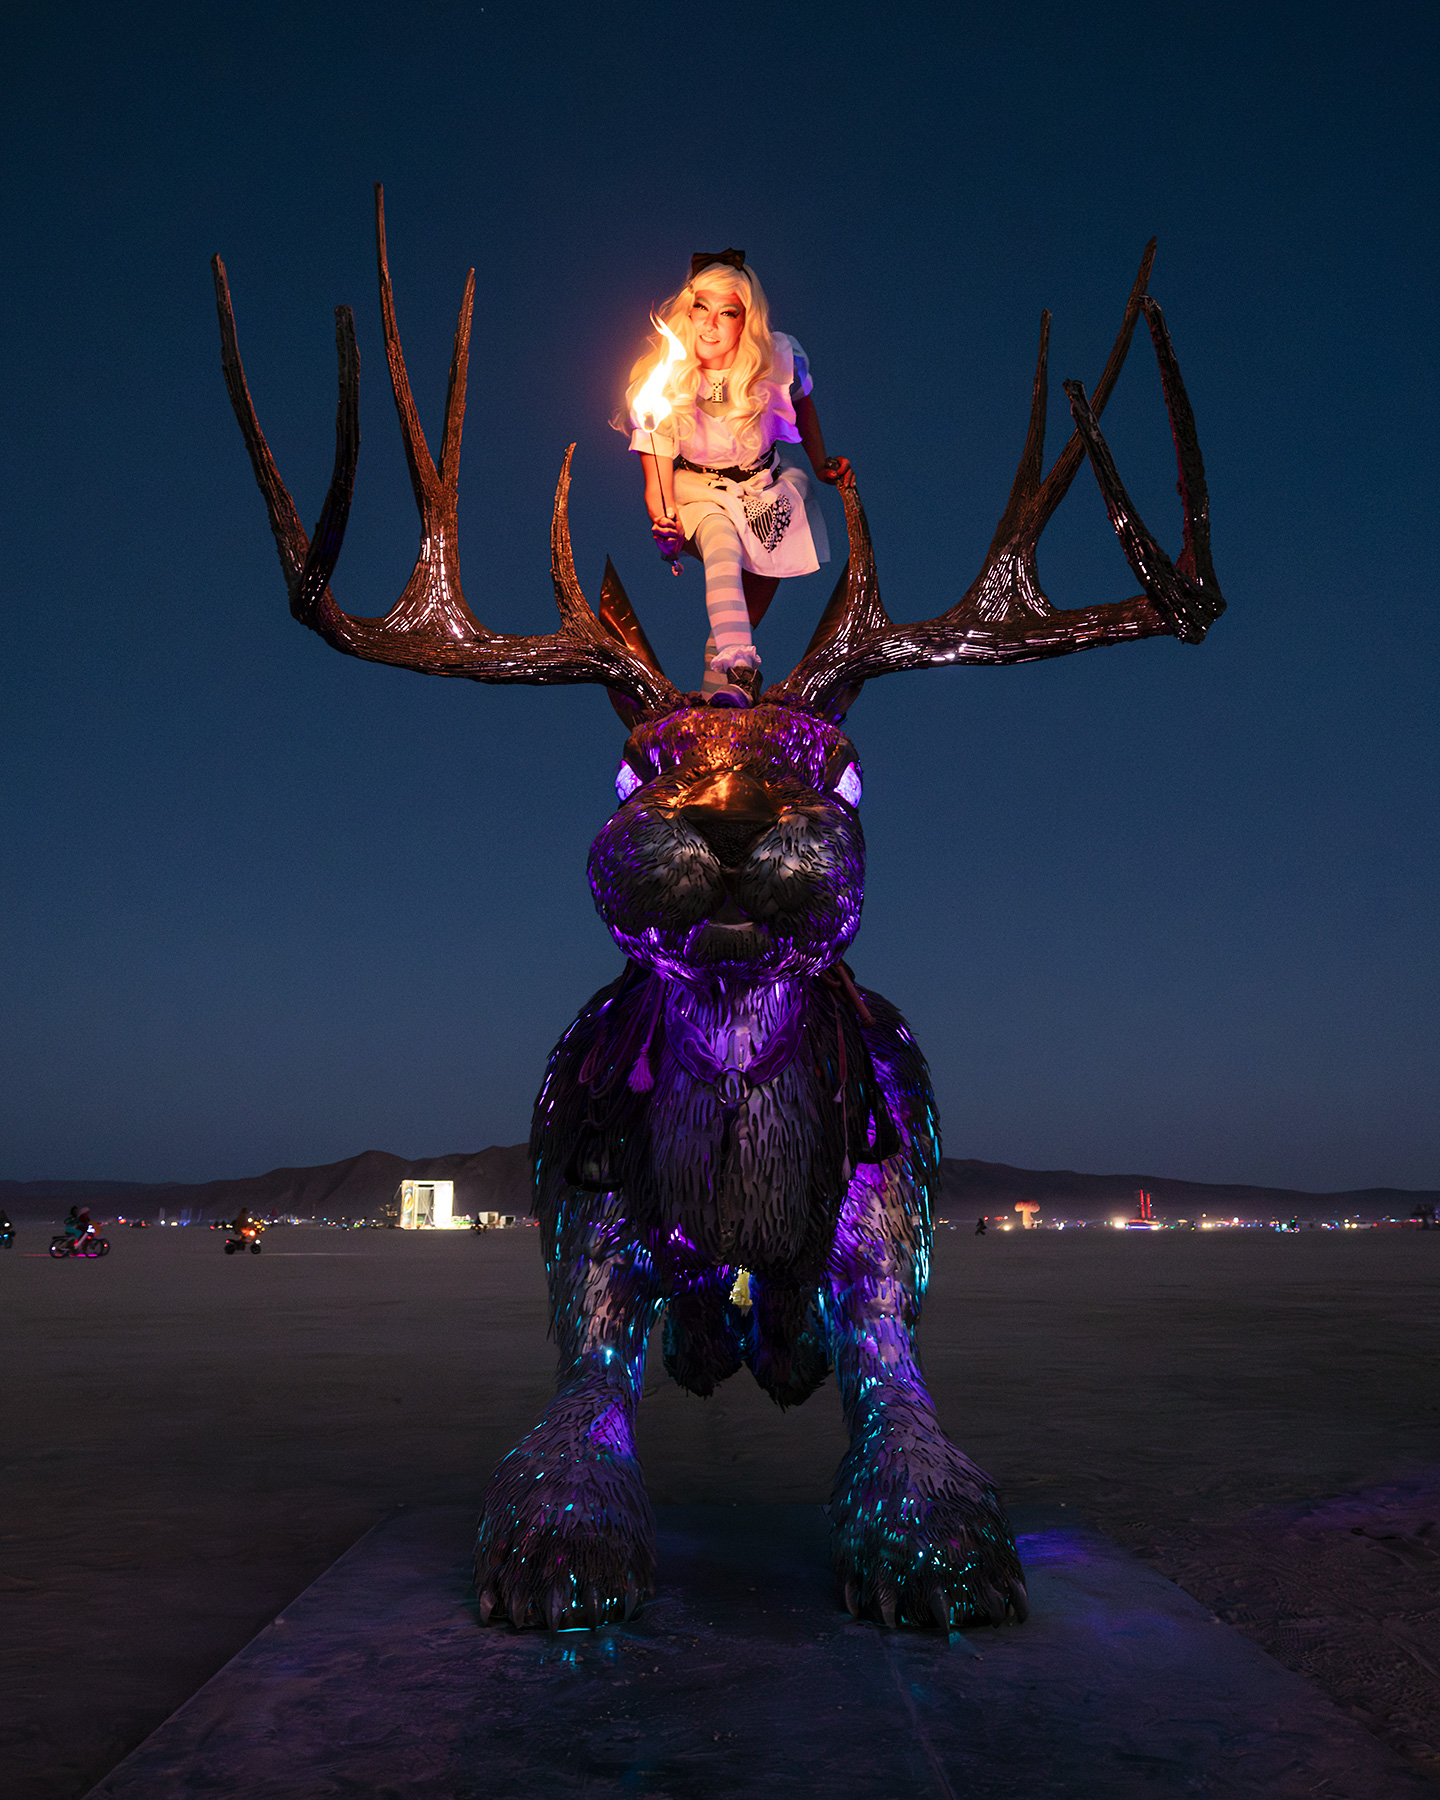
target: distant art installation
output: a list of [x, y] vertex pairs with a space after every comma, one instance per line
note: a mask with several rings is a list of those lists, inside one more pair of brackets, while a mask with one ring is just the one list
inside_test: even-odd
[[[491, 632], [462, 598], [455, 500], [475, 276], [468, 279], [457, 328], [438, 464], [422, 432], [398, 339], [377, 186], [379, 287], [388, 363], [423, 534], [413, 575], [384, 619], [346, 615], [330, 593], [352, 496], [358, 449], [358, 357], [350, 309], [336, 308], [339, 385], [335, 471], [312, 539], [307, 536], [262, 434], [244, 378], [224, 267], [214, 259], [225, 378], [276, 538], [294, 617], [345, 653], [422, 672], [492, 682], [603, 684], [629, 728], [617, 779], [619, 805], [593, 842], [588, 869], [596, 907], [627, 959], [622, 975], [587, 1002], [554, 1049], [535, 1107], [531, 1146], [560, 1368], [555, 1400], [489, 1479], [474, 1565], [482, 1619], [564, 1628], [627, 1618], [654, 1589], [654, 1525], [632, 1435], [648, 1339], [663, 1313], [665, 1366], [678, 1384], [704, 1397], [745, 1364], [780, 1407], [800, 1404], [834, 1371], [851, 1437], [830, 1503], [835, 1569], [849, 1611], [887, 1624], [940, 1628], [1026, 1617], [1026, 1590], [1010, 1527], [992, 1482], [940, 1429], [913, 1343], [927, 1281], [941, 1146], [924, 1058], [896, 1007], [856, 982], [842, 958], [859, 925], [864, 873], [860, 762], [843, 722], [864, 681], [910, 669], [1027, 661], [1164, 634], [1197, 644], [1224, 608], [1211, 560], [1206, 485], [1190, 407], [1160, 309], [1146, 294], [1155, 244], [1146, 249], [1112, 352], [1093, 394], [1066, 381], [1075, 432], [1042, 480], [1049, 314], [1043, 314], [1028, 433], [1009, 499], [980, 573], [954, 605], [917, 624], [894, 624], [882, 603], [859, 491], [843, 487], [850, 559], [801, 663], [750, 705], [710, 705], [667, 680], [609, 563], [593, 610], [575, 577], [566, 511], [572, 449], [562, 462], [550, 538], [560, 629], [533, 637]], [[1153, 342], [1178, 457], [1184, 548], [1173, 563], [1136, 515], [1097, 424], [1143, 314]], [[1141, 595], [1114, 604], [1057, 612], [1037, 581], [1037, 541], [1087, 455]]]

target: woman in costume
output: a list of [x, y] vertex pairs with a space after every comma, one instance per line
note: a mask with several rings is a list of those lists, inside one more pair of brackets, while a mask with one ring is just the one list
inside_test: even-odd
[[656, 543], [667, 560], [685, 551], [704, 562], [709, 627], [703, 692], [714, 703], [745, 707], [760, 696], [760, 660], [751, 637], [783, 577], [809, 574], [830, 558], [824, 523], [803, 471], [780, 460], [779, 444], [801, 444], [819, 480], [844, 487], [853, 480], [847, 458], [827, 457], [804, 352], [791, 336], [771, 329], [764, 291], [739, 249], [693, 255], [689, 282], [657, 314], [686, 352], [670, 369], [663, 392], [672, 409], [664, 419], [648, 421], [636, 412], [637, 395], [658, 366], [654, 349], [636, 363], [628, 390], [632, 450], [642, 459], [647, 507]]

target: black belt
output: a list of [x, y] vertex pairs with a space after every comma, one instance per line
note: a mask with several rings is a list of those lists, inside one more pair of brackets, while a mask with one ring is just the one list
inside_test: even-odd
[[742, 483], [773, 467], [777, 459], [777, 449], [773, 447], [770, 453], [760, 464], [748, 469], [735, 466], [720, 468], [697, 465], [681, 456], [676, 456], [674, 460], [675, 468]]

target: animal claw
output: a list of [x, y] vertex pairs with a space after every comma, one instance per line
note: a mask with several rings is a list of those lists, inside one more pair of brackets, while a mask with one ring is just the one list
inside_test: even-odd
[[559, 1587], [551, 1588], [547, 1601], [546, 1615], [549, 1628], [553, 1631], [558, 1631], [561, 1627], [568, 1611], [567, 1603]]
[[494, 1590], [487, 1586], [478, 1596], [479, 1619], [482, 1625], [488, 1625], [497, 1604], [497, 1596]]
[[1017, 1623], [1024, 1623], [1029, 1615], [1028, 1593], [1025, 1584], [1017, 1577], [1010, 1577], [1009, 1584], [1010, 1601], [1014, 1611]]
[[949, 1633], [950, 1625], [950, 1609], [948, 1600], [942, 1588], [938, 1584], [930, 1590], [928, 1598], [929, 1611], [937, 1627], [943, 1632]]
[[987, 1583], [981, 1581], [977, 1586], [977, 1596], [980, 1611], [990, 1625], [997, 1627], [1004, 1623], [1006, 1607], [1005, 1601], [997, 1591]]
[[585, 1601], [585, 1613], [587, 1624], [592, 1628], [599, 1628], [605, 1621], [605, 1606], [601, 1599], [597, 1585], [592, 1583], [587, 1587]]
[[888, 1629], [895, 1629], [897, 1625], [897, 1596], [892, 1586], [887, 1585], [877, 1590], [877, 1598], [883, 1622]]
[[852, 1618], [858, 1619], [860, 1615], [859, 1606], [859, 1592], [858, 1585], [853, 1577], [847, 1577], [844, 1584], [844, 1601]]
[[627, 1582], [623, 1618], [627, 1623], [636, 1611], [640, 1602], [638, 1585], [632, 1573], [627, 1578]]

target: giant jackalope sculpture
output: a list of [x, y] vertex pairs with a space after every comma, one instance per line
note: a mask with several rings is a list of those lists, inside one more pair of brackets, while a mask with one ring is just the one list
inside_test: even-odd
[[[560, 473], [550, 538], [560, 629], [537, 637], [491, 633], [464, 602], [457, 555], [457, 485], [474, 277], [468, 279], [457, 328], [438, 467], [429, 455], [396, 331], [380, 189], [375, 192], [380, 299], [391, 378], [423, 533], [412, 578], [383, 620], [345, 614], [328, 588], [341, 549], [358, 455], [358, 358], [350, 309], [336, 309], [340, 391], [335, 470], [312, 541], [307, 537], [262, 435], [242, 372], [224, 266], [214, 259], [226, 382], [269, 513], [295, 617], [342, 652], [477, 682], [602, 683], [630, 727], [617, 784], [621, 804], [594, 841], [588, 868], [596, 906], [628, 960], [621, 976], [586, 1004], [553, 1052], [534, 1112], [532, 1151], [560, 1367], [555, 1400], [490, 1478], [480, 1523], [475, 1572], [482, 1617], [561, 1627], [627, 1617], [653, 1588], [653, 1519], [635, 1453], [633, 1423], [649, 1336], [663, 1309], [665, 1364], [677, 1383], [702, 1396], [746, 1364], [781, 1407], [800, 1403], [835, 1369], [851, 1437], [831, 1503], [835, 1564], [850, 1612], [922, 1627], [1026, 1616], [1025, 1586], [1006, 1517], [990, 1480], [941, 1432], [913, 1343], [928, 1272], [941, 1144], [924, 1057], [895, 1007], [854, 983], [841, 957], [859, 926], [864, 866], [859, 764], [842, 722], [864, 680], [909, 669], [1025, 661], [1166, 633], [1197, 644], [1224, 607], [1210, 559], [1207, 496], [1192, 416], [1160, 311], [1145, 292], [1155, 246], [1148, 248], [1095, 394], [1066, 382], [1076, 431], [1042, 481], [1049, 314], [1043, 319], [1029, 428], [1012, 492], [981, 572], [958, 602], [924, 623], [895, 625], [883, 606], [859, 495], [845, 493], [850, 559], [803, 661], [747, 711], [708, 707], [670, 685], [608, 563], [596, 614], [575, 577], [567, 519], [570, 452]], [[1178, 455], [1185, 546], [1173, 565], [1136, 515], [1096, 424], [1143, 312], [1153, 340]], [[1038, 585], [1035, 546], [1087, 454], [1142, 595], [1117, 604], [1057, 612]]]

